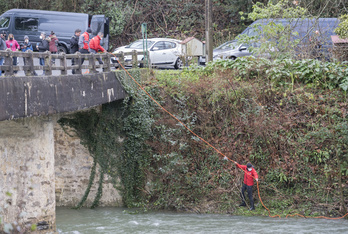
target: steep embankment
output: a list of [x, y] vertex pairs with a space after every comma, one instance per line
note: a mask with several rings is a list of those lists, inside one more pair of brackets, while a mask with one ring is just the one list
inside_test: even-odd
[[[130, 96], [123, 101], [104, 105], [100, 112], [91, 111], [78, 114], [68, 119], [61, 119], [61, 124], [66, 124], [76, 129], [79, 136], [103, 171], [111, 176], [121, 192], [123, 201], [126, 206], [201, 212], [218, 212], [238, 214], [249, 212], [244, 208], [237, 208], [240, 201], [239, 194], [243, 172], [197, 137], [193, 135], [166, 112], [161, 109], [145, 94], [144, 89], [160, 104], [201, 137], [221, 151], [225, 156], [242, 164], [252, 162], [260, 176], [260, 192], [263, 202], [270, 210], [272, 215], [277, 214], [287, 215], [297, 213], [305, 215], [324, 215], [341, 216], [346, 213], [348, 190], [348, 169], [347, 150], [348, 140], [347, 107], [348, 70], [346, 66], [314, 60], [281, 60], [271, 61], [249, 57], [230, 61], [222, 61], [211, 64], [204, 68], [189, 69], [182, 71], [155, 71], [151, 70], [131, 71], [132, 76], [139, 82], [142, 89], [124, 72], [116, 72]], [[268, 215], [267, 209], [262, 208], [255, 189], [254, 196], [258, 204], [254, 213]], [[97, 206], [103, 190], [99, 189], [93, 206]], [[104, 181], [100, 176], [99, 185]]]
[[[275, 214], [292, 214], [296, 211], [306, 215], [336, 215], [344, 214], [343, 201], [347, 206], [348, 188], [348, 172], [347, 147], [348, 141], [347, 110], [348, 106], [346, 93], [342, 90], [347, 88], [347, 67], [331, 63], [322, 63], [316, 60], [300, 61], [285, 60], [274, 62], [263, 60], [256, 60], [251, 58], [234, 61], [225, 61], [211, 65], [203, 69], [188, 70], [180, 73], [159, 70], [146, 84], [163, 106], [182, 121], [201, 137], [213, 145], [229, 158], [243, 164], [249, 161], [253, 163], [261, 178], [260, 191], [264, 204]], [[204, 212], [220, 212], [243, 213], [245, 209], [236, 208], [240, 201], [239, 194], [243, 172], [237, 169], [233, 163], [224, 159], [215, 151], [183, 128], [165, 112], [158, 110], [156, 121], [153, 127], [154, 140], [150, 142], [153, 152], [149, 169], [145, 172], [153, 180], [148, 186], [149, 199], [153, 207]], [[257, 212], [268, 213], [259, 203]], [[253, 197], [257, 197], [256, 189]]]

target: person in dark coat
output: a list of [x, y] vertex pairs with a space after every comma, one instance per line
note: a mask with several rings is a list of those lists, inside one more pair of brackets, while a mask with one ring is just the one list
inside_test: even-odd
[[[0, 50], [4, 51], [5, 49], [6, 51], [7, 47], [3, 34], [1, 34], [0, 39]], [[0, 57], [0, 65], [3, 65], [4, 61], [4, 57]], [[0, 68], [0, 76], [2, 75], [2, 71]]]
[[[46, 33], [44, 32], [42, 32], [40, 36], [40, 39], [43, 40], [39, 43], [38, 43], [36, 47], [39, 52], [44, 52], [49, 51], [49, 43], [50, 37], [46, 38]], [[45, 59], [43, 58], [38, 59], [40, 60], [40, 65], [43, 66], [45, 65]], [[46, 72], [43, 72], [43, 76], [45, 73]]]
[[[75, 53], [79, 50], [79, 45], [78, 45], [80, 34], [81, 36], [81, 31], [80, 29], [76, 29], [75, 32], [75, 34], [71, 37], [70, 42], [70, 54], [74, 54]], [[72, 65], [73, 65], [77, 64], [75, 63], [76, 59], [72, 58]], [[75, 74], [75, 70], [73, 68], [72, 73]]]
[[237, 163], [236, 162], [237, 167], [243, 170], [244, 172], [244, 178], [241, 193], [242, 203], [238, 206], [246, 206], [245, 197], [245, 190], [247, 190], [250, 203], [250, 210], [254, 210], [254, 203], [253, 199], [252, 190], [254, 183], [254, 178], [257, 182], [258, 180], [258, 175], [256, 171], [253, 167], [251, 163], [247, 163], [247, 165], [241, 165]]
[[[26, 34], [24, 37], [24, 41], [20, 46], [22, 52], [33, 51], [33, 47], [30, 41], [29, 42], [29, 38]], [[24, 65], [27, 65], [27, 62], [28, 58], [23, 57], [23, 61]], [[34, 70], [33, 75], [37, 75], [35, 71]]]

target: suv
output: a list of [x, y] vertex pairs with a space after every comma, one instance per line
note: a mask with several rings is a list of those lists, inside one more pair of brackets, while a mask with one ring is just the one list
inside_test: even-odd
[[[117, 54], [121, 52], [125, 53], [128, 52], [132, 52], [134, 49], [138, 52], [143, 52], [147, 49], [149, 57], [149, 61], [152, 67], [172, 67], [176, 69], [180, 69], [183, 64], [180, 58], [182, 54], [182, 49], [180, 40], [166, 38], [154, 38], [145, 40], [140, 39], [126, 46], [116, 48], [113, 54]], [[129, 62], [133, 59], [131, 55], [125, 55], [124, 60], [125, 62]], [[112, 57], [111, 60], [112, 63], [118, 63], [117, 57]], [[144, 55], [138, 55], [138, 61], [144, 60]], [[147, 42], [147, 47], [146, 44], [146, 40]]]

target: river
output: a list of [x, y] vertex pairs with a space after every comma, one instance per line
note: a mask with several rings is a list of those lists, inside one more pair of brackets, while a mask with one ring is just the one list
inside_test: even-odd
[[127, 233], [171, 233], [198, 233], [202, 234], [209, 233], [239, 233], [243, 232], [252, 233], [348, 233], [348, 220], [341, 219], [337, 220], [290, 218], [284, 219], [255, 216], [250, 217], [212, 214], [196, 214], [169, 212], [153, 212], [134, 214], [129, 213], [123, 208], [108, 208], [86, 209], [75, 210], [67, 208], [57, 207], [56, 214], [57, 229], [60, 234], [96, 234], [100, 233], [104, 234]]

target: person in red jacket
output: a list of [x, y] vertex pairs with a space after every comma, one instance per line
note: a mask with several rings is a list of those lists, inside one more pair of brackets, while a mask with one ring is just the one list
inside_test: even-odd
[[[91, 39], [89, 43], [90, 51], [90, 52], [95, 54], [99, 52], [97, 51], [106, 52], [106, 50], [100, 45], [100, 41], [101, 41], [104, 35], [102, 32], [99, 32], [96, 36]], [[103, 64], [102, 60], [99, 58], [97, 58], [99, 64]]]
[[256, 171], [253, 167], [251, 163], [247, 163], [247, 165], [241, 165], [237, 163], [236, 162], [237, 167], [238, 167], [244, 171], [244, 178], [243, 185], [241, 191], [241, 195], [242, 203], [238, 206], [246, 206], [245, 199], [245, 190], [247, 190], [250, 203], [250, 210], [254, 210], [254, 203], [253, 199], [252, 190], [254, 183], [254, 178], [257, 182], [258, 180], [258, 175]]

